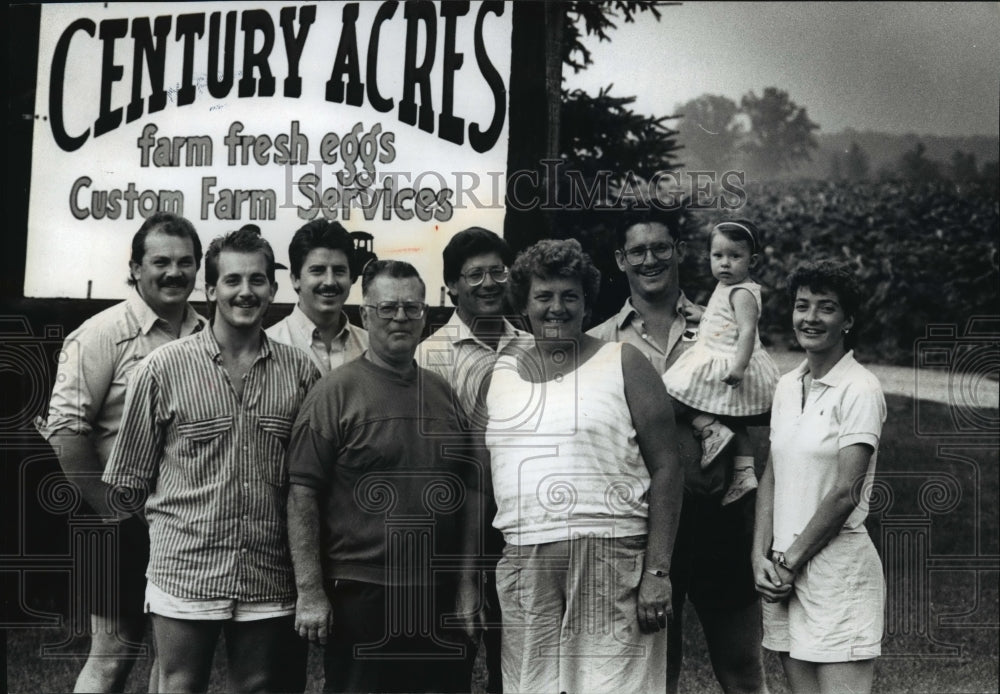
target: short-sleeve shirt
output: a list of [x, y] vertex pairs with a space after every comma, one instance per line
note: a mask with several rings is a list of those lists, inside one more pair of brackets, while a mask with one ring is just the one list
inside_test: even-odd
[[806, 362], [780, 379], [776, 390], [771, 417], [771, 449], [774, 477], [773, 550], [784, 553], [805, 527], [836, 482], [840, 449], [856, 444], [866, 444], [873, 449], [864, 480], [859, 482], [860, 501], [841, 528], [841, 533], [864, 532], [863, 523], [867, 514], [882, 427], [886, 417], [886, 406], [881, 387], [876, 377], [855, 360], [851, 350], [826, 375], [811, 382], [808, 392], [803, 393], [803, 379], [808, 370]]
[[[677, 301], [666, 345], [660, 345], [646, 332], [644, 319], [632, 305], [630, 299], [626, 300], [621, 310], [614, 316], [588, 331], [588, 335], [607, 341], [626, 342], [638, 348], [654, 366], [661, 375], [684, 353], [696, 344], [698, 337], [698, 323], [688, 320], [685, 314], [685, 308], [696, 306], [681, 292]], [[684, 470], [684, 485], [686, 493], [701, 497], [721, 496], [726, 488], [726, 465], [713, 465], [703, 469], [700, 464], [701, 453], [700, 446], [688, 432], [687, 427], [678, 427], [678, 444], [681, 464]]]
[[102, 464], [106, 464], [119, 429], [129, 380], [137, 366], [156, 348], [202, 329], [206, 322], [189, 304], [186, 308], [179, 336], [172, 333], [169, 324], [158, 316], [134, 289], [127, 299], [91, 317], [67, 337], [60, 354], [56, 379], [50, 402], [47, 420], [36, 419], [36, 426], [46, 441], [61, 429], [89, 436]]
[[509, 349], [526, 348], [534, 341], [530, 334], [517, 329], [506, 320], [502, 322], [502, 332], [495, 350], [478, 338], [455, 311], [446, 324], [432, 334], [419, 345], [416, 357], [419, 365], [442, 376], [454, 390], [461, 410], [467, 421], [472, 422], [481, 394], [481, 386], [487, 375], [491, 372], [499, 354]]
[[333, 369], [357, 358], [368, 348], [369, 340], [367, 331], [350, 323], [345, 314], [341, 314], [342, 327], [332, 341], [329, 350], [322, 339], [316, 326], [297, 304], [286, 318], [266, 329], [266, 334], [272, 340], [301, 349], [324, 375]]
[[120, 433], [102, 479], [110, 485], [147, 491], [146, 514], [150, 528], [151, 551], [147, 579], [172, 596], [195, 599], [230, 598], [253, 602], [289, 600], [295, 595], [286, 524], [287, 469], [285, 455], [293, 421], [306, 394], [320, 375], [301, 350], [268, 340], [262, 331], [258, 355], [244, 378], [242, 397], [237, 397], [221, 360], [221, 351], [210, 328], [190, 337], [173, 342], [151, 353], [135, 375], [129, 391]]
[[290, 482], [318, 491], [321, 525], [320, 556], [324, 579], [346, 579], [378, 584], [426, 584], [433, 579], [428, 562], [455, 563], [459, 549], [459, 513], [469, 485], [479, 487], [485, 471], [470, 454], [469, 435], [462, 430], [451, 389], [441, 376], [420, 368], [406, 378], [363, 357], [348, 368], [334, 370], [317, 384], [303, 405], [293, 431], [289, 455]]
[[685, 350], [696, 343], [698, 335], [698, 323], [690, 321], [685, 316], [685, 308], [696, 306], [681, 292], [678, 297], [674, 316], [668, 334], [668, 341], [666, 345], [660, 345], [646, 332], [644, 319], [632, 305], [630, 299], [626, 300], [621, 310], [615, 315], [587, 332], [590, 336], [609, 342], [624, 342], [636, 346], [656, 368], [658, 373], [662, 375]]

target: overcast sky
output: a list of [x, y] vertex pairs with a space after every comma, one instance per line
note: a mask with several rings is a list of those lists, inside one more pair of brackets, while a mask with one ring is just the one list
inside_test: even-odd
[[724, 95], [736, 101], [751, 89], [759, 96], [768, 85], [784, 89], [827, 134], [848, 128], [926, 135], [998, 134], [1000, 118], [1000, 3], [723, 3], [696, 2], [664, 8], [659, 24], [645, 13], [634, 25], [618, 20], [610, 43], [587, 39], [595, 64], [577, 76], [565, 69], [565, 86], [593, 92], [614, 82], [613, 96], [637, 95], [636, 111], [658, 115], [673, 113], [677, 105], [705, 93]]

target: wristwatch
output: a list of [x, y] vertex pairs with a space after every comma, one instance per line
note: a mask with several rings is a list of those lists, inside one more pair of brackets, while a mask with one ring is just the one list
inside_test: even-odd
[[785, 554], [782, 552], [773, 552], [773, 561], [779, 566], [792, 573], [795, 573], [794, 569], [787, 564]]
[[661, 569], [657, 569], [645, 568], [644, 571], [646, 573], [658, 577], [669, 577], [669, 572]]

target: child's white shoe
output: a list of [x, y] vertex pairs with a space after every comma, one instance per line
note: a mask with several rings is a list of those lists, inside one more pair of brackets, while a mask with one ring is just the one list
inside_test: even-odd
[[742, 467], [734, 469], [731, 482], [722, 500], [721, 505], [725, 506], [736, 501], [744, 496], [744, 495], [758, 487], [758, 481], [753, 467]]
[[700, 433], [703, 453], [700, 464], [703, 469], [708, 467], [713, 461], [726, 447], [733, 440], [734, 432], [729, 427], [717, 420], [713, 420], [711, 423], [702, 428]]

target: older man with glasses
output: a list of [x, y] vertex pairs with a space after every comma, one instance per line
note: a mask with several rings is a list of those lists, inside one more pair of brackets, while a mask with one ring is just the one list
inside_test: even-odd
[[461, 594], [464, 606], [473, 604], [479, 587], [463, 561], [479, 534], [477, 479], [482, 467], [461, 424], [452, 389], [441, 377], [417, 366], [414, 357], [426, 316], [425, 286], [414, 268], [405, 262], [383, 260], [370, 263], [362, 274], [362, 318], [370, 340], [369, 349], [349, 368], [335, 369], [310, 393], [295, 425], [288, 454], [290, 471], [289, 534], [298, 591], [295, 626], [302, 637], [325, 644], [325, 691], [448, 692], [468, 691], [466, 640], [456, 627], [445, 624], [446, 615], [464, 611], [456, 604]]

